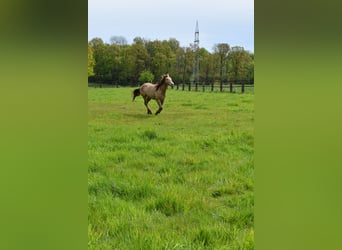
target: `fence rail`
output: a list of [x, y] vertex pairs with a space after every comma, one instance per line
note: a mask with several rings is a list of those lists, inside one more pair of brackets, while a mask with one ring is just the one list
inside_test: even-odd
[[[188, 84], [180, 83], [175, 83], [174, 89], [178, 90], [187, 91], [194, 91], [211, 92], [215, 92], [246, 93], [254, 93], [254, 80], [235, 80], [233, 81], [226, 81], [221, 84], [219, 83], [212, 84], [194, 83], [186, 83]], [[110, 82], [105, 82], [88, 83], [88, 87], [113, 88], [124, 87], [114, 82]]]
[[241, 80], [239, 81], [228, 81], [221, 84], [202, 84], [198, 83], [198, 84], [194, 83], [192, 84], [176, 84], [176, 88], [177, 90], [190, 91], [200, 91], [204, 92], [208, 91], [215, 92], [226, 92], [235, 93], [239, 92], [243, 93], [247, 92], [249, 93], [254, 92], [254, 81], [248, 80]]

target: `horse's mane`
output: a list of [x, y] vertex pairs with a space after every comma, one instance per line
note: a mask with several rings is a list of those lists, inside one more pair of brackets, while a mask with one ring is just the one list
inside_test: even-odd
[[156, 90], [158, 90], [161, 85], [162, 87], [163, 83], [164, 85], [165, 79], [167, 76], [168, 75], [164, 75], [162, 79], [158, 82], [157, 83]]

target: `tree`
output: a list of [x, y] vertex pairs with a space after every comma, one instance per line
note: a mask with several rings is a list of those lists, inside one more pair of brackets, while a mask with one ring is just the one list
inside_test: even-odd
[[185, 56], [185, 48], [178, 48], [176, 54], [176, 60], [175, 73], [177, 73], [173, 77], [174, 80], [178, 87], [179, 82], [183, 82], [184, 84], [185, 70], [186, 59]]
[[190, 82], [193, 72], [193, 67], [194, 53], [192, 48], [190, 47], [186, 47], [185, 50], [185, 63], [184, 68], [185, 72], [185, 82]]
[[174, 53], [176, 53], [178, 51], [179, 47], [179, 41], [174, 38], [170, 38], [168, 41], [169, 46], [173, 52]]
[[214, 79], [215, 74], [214, 67], [213, 57], [206, 49], [202, 48], [199, 51], [199, 55], [200, 73], [200, 77], [202, 82], [207, 83], [212, 82]]
[[127, 39], [125, 37], [121, 36], [112, 36], [110, 39], [110, 43], [113, 44], [115, 44], [123, 46], [128, 44]]
[[142, 71], [151, 69], [150, 68], [150, 62], [151, 60], [147, 50], [145, 46], [144, 45], [143, 40], [139, 38], [135, 38], [134, 41], [133, 45], [131, 45], [129, 50], [134, 62], [134, 77], [135, 81], [138, 81], [139, 75]]
[[[163, 74], [167, 73], [167, 67], [166, 63], [167, 59], [166, 55], [161, 52], [158, 51], [152, 59], [152, 71], [154, 74], [158, 79], [159, 81], [159, 76], [160, 78]], [[155, 80], [157, 80], [156, 78]]]
[[88, 77], [94, 75], [94, 68], [95, 62], [93, 54], [93, 50], [91, 46], [88, 43]]
[[103, 69], [104, 67], [103, 56], [104, 58], [104, 52], [105, 46], [106, 46], [101, 38], [93, 38], [89, 43], [90, 46], [93, 52], [93, 56], [96, 63], [93, 68], [95, 76], [97, 79], [102, 80], [105, 70]]
[[[133, 44], [129, 45], [124, 37], [118, 36], [113, 36], [110, 43], [106, 43], [100, 38], [96, 37], [89, 41], [88, 46], [88, 76], [92, 76], [98, 81], [108, 81], [122, 85], [136, 85], [138, 81], [148, 81], [153, 82], [159, 80], [162, 75], [166, 73], [170, 73], [176, 83], [181, 83], [186, 84], [190, 82], [193, 74], [194, 51], [192, 46], [180, 47], [179, 43], [176, 39], [172, 38], [168, 40], [147, 40], [140, 37], [134, 38]], [[233, 80], [254, 79], [254, 54], [251, 53], [238, 46], [231, 47], [226, 43], [220, 43], [214, 46], [214, 52], [212, 53], [201, 47], [198, 52], [199, 59], [200, 81], [204, 83], [213, 83], [218, 79], [222, 90], [222, 83], [228, 79]], [[149, 76], [146, 72], [152, 73]], [[154, 79], [149, 78], [154, 75]]]
[[112, 45], [106, 44], [99, 38], [94, 38], [96, 39], [92, 39], [89, 43], [90, 46], [93, 51], [93, 56], [96, 63], [93, 68], [94, 70], [95, 78], [100, 81], [107, 80], [113, 80], [113, 70], [116, 63], [115, 59], [117, 58], [119, 50], [119, 46], [114, 44]]
[[249, 66], [248, 72], [247, 75], [247, 79], [254, 80], [254, 55], [253, 53], [249, 53], [252, 61], [251, 62]]
[[141, 73], [139, 77], [139, 82], [142, 83], [148, 82], [152, 82], [154, 78], [154, 75], [149, 71], [146, 70], [142, 72]]
[[131, 50], [131, 46], [119, 46], [119, 53], [116, 58], [117, 64], [117, 70], [118, 70], [115, 75], [116, 78], [119, 83], [123, 85], [133, 84], [135, 85], [137, 80], [134, 76], [135, 72], [135, 58], [133, 54], [132, 56]]
[[[237, 47], [233, 47], [231, 52], [229, 56], [229, 61], [230, 69], [229, 73], [230, 79], [235, 80], [251, 79], [250, 78], [252, 74], [252, 72], [254, 77], [254, 67], [251, 54], [250, 54], [241, 47], [235, 46]], [[253, 72], [252, 71], [253, 68]]]
[[225, 67], [228, 57], [229, 52], [230, 50], [230, 46], [226, 43], [219, 43], [214, 46], [214, 52], [217, 56], [219, 59], [219, 66], [220, 84], [220, 89], [222, 92], [223, 74], [224, 73], [223, 71]]
[[173, 46], [176, 51], [176, 47], [174, 41], [175, 40], [170, 39], [169, 41], [164, 40], [162, 43], [161, 52], [165, 55], [166, 59], [165, 65], [166, 63], [166, 69], [164, 73], [170, 73], [174, 72], [176, 60], [175, 50], [174, 52], [171, 46]]
[[95, 38], [93, 38], [89, 43], [90, 46], [94, 48], [95, 47], [104, 45], [104, 43], [102, 39], [97, 37]]

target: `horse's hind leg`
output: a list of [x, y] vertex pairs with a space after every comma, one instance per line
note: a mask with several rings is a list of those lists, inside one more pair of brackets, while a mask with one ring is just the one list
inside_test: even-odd
[[148, 102], [152, 99], [148, 97], [144, 97], [144, 103], [147, 109], [147, 114], [152, 114], [152, 112], [148, 106]]

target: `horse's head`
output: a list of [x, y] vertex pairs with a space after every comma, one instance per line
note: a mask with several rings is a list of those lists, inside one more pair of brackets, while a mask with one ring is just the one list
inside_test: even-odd
[[165, 79], [163, 79], [169, 86], [173, 87], [174, 85], [174, 81], [173, 83], [171, 76], [170, 78], [169, 74], [167, 74], [162, 77]]

